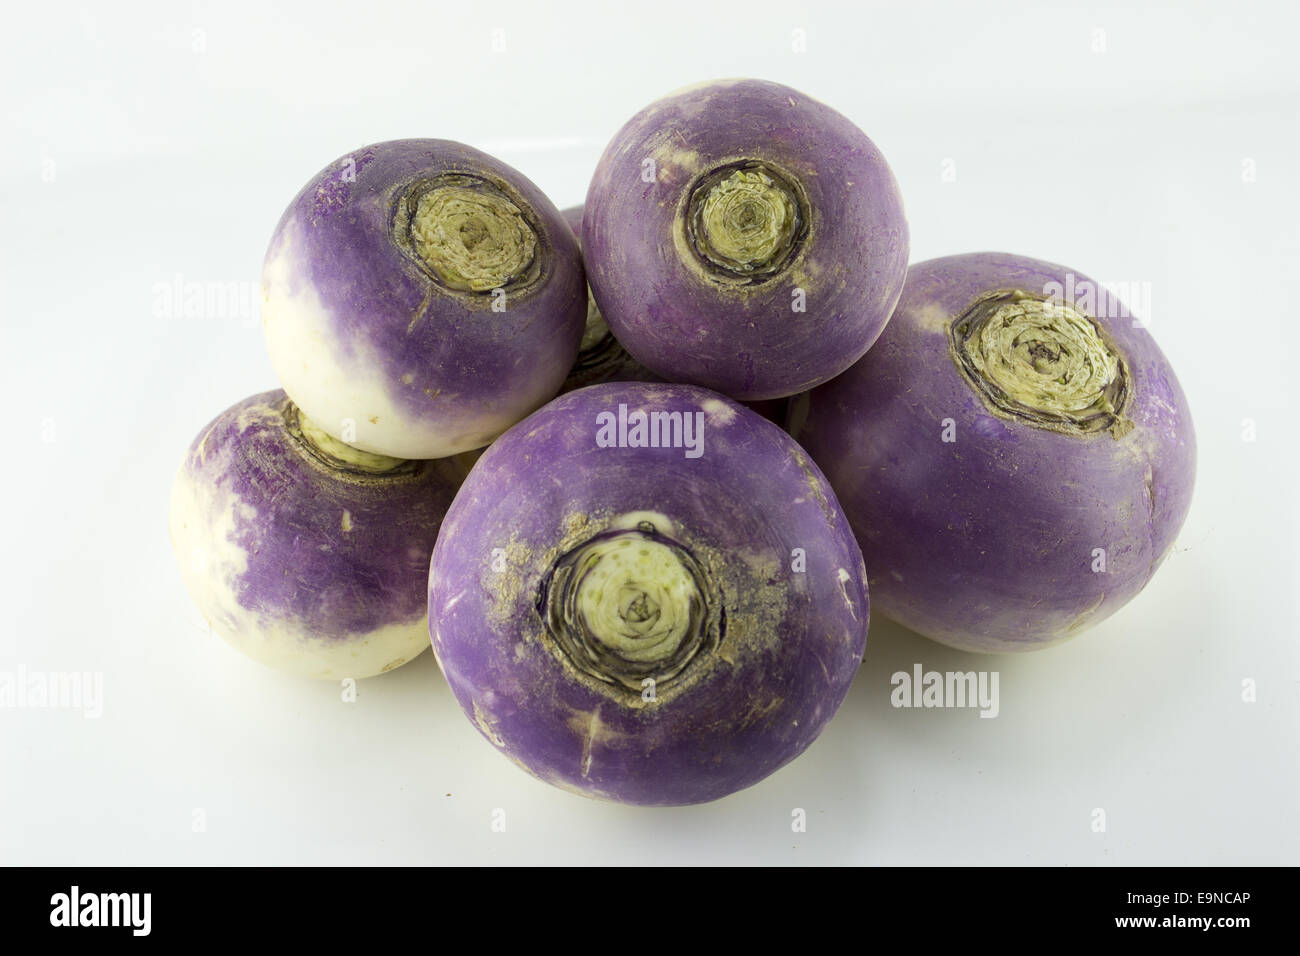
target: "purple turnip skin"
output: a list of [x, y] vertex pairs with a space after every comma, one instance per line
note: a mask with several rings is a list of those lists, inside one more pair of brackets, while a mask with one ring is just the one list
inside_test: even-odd
[[361, 678], [388, 671], [418, 656], [427, 646], [427, 566], [442, 518], [466, 472], [456, 461], [401, 461], [349, 450], [316, 430], [280, 390], [254, 395], [217, 416], [195, 439], [176, 477], [171, 498], [170, 531], [187, 589], [214, 631], [243, 653], [270, 666], [302, 676], [325, 679]]
[[[959, 649], [986, 652], [1034, 650], [1069, 638], [1109, 616], [1143, 589], [1168, 552], [1190, 506], [1195, 472], [1195, 437], [1187, 403], [1173, 371], [1147, 330], [1103, 287], [1059, 265], [1007, 254], [981, 253], [930, 260], [912, 266], [899, 306], [877, 345], [847, 373], [810, 393], [805, 408], [792, 413], [792, 432], [824, 469], [857, 533], [866, 559], [875, 610], [924, 635]], [[1000, 290], [1017, 290], [1030, 296], [1020, 308], [1036, 309], [1043, 299], [1071, 308], [1118, 359], [1105, 388], [1080, 387], [1078, 402], [1092, 395], [1095, 402], [1079, 413], [1092, 431], [1057, 420], [1033, 423], [1023, 401], [1011, 410], [1019, 384], [1003, 389], [1000, 407], [959, 364], [958, 332], [976, 302], [1005, 303]], [[1020, 354], [1042, 363], [1040, 371], [1026, 373], [1034, 409], [1057, 409], [1041, 397], [1068, 356], [1087, 354], [1086, 333], [1069, 340], [1058, 308], [1051, 332], [1035, 326], [1015, 332]], [[1086, 384], [1086, 369], [1070, 377]]]
[[908, 261], [908, 229], [897, 184], [883, 156], [861, 130], [836, 111], [788, 87], [753, 79], [710, 83], [675, 93], [643, 109], [618, 132], [601, 158], [589, 189], [582, 226], [589, 285], [612, 331], [635, 358], [667, 380], [706, 386], [743, 401], [779, 398], [802, 392], [839, 374], [868, 350], [886, 324], [901, 290]]
[[327, 166], [302, 189], [282, 217], [270, 243], [263, 271], [265, 339], [279, 380], [295, 403], [333, 437], [366, 451], [409, 459], [446, 457], [484, 445], [555, 394], [576, 357], [586, 315], [586, 289], [578, 243], [557, 210], [535, 185], [511, 167], [467, 146], [443, 140], [419, 139], [377, 143]]
[[[663, 381], [634, 359], [613, 335], [588, 290], [586, 325], [578, 356], [560, 391], [564, 393], [590, 385], [620, 381], [637, 381], [652, 382]], [[561, 214], [574, 233], [580, 240], [583, 206], [579, 205], [562, 210]]]
[[[803, 450], [777, 427], [716, 393], [684, 385], [609, 382], [563, 395], [504, 434], [481, 456], [448, 513], [431, 562], [429, 600], [432, 643], [441, 669], [464, 711], [488, 740], [536, 777], [573, 792], [632, 804], [679, 805], [714, 800], [757, 782], [804, 751], [841, 704], [863, 655], [869, 605], [860, 551], [827, 483]], [[617, 417], [621, 403], [627, 413], [681, 412], [703, 428], [701, 454], [691, 458], [686, 447], [599, 447], [602, 413]]]

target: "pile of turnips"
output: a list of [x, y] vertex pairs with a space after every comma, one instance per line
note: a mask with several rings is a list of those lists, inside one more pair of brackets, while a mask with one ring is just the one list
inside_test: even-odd
[[253, 396], [218, 416], [191, 445], [172, 492], [171, 531], [187, 587], [216, 632], [253, 658], [298, 675], [339, 680], [391, 671], [429, 647], [467, 716], [494, 746], [539, 778], [576, 792], [635, 804], [670, 805], [711, 801], [759, 781], [807, 749], [843, 701], [866, 648], [869, 588], [878, 611], [941, 643], [973, 651], [1031, 651], [1071, 637], [1115, 611], [1143, 588], [1168, 552], [1189, 508], [1195, 465], [1193, 425], [1176, 377], [1144, 326], [1101, 286], [1061, 266], [1010, 254], [961, 255], [908, 266], [909, 233], [897, 184], [879, 149], [843, 115], [783, 85], [747, 79], [696, 86], [645, 107], [616, 134], [598, 163], [584, 206], [561, 212], [520, 172], [470, 147], [431, 138], [378, 143], [329, 165], [304, 187], [278, 222], [265, 259], [263, 326], [281, 390]]

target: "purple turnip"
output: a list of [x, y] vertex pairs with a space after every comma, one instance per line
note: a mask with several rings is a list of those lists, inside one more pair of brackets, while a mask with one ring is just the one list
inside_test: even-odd
[[263, 270], [265, 339], [279, 380], [293, 401], [330, 435], [364, 451], [405, 458], [440, 458], [481, 446], [556, 394], [576, 356], [586, 314], [585, 287], [578, 243], [553, 204], [523, 175], [488, 155], [451, 141], [417, 139], [379, 143], [329, 165], [307, 184], [284, 213], [271, 241]]
[[864, 653], [868, 605], [861, 554], [828, 484], [800, 447], [772, 423], [715, 393], [685, 385], [610, 382], [563, 395], [497, 439], [477, 462], [447, 514], [431, 563], [429, 602], [432, 643], [444, 675], [465, 712], [487, 739], [536, 777], [575, 792], [634, 804], [677, 805], [714, 800], [761, 780], [807, 748], [842, 702]]
[[1060, 266], [1008, 254], [982, 253], [931, 260], [912, 266], [898, 308], [876, 346], [847, 373], [813, 391], [792, 418], [793, 432], [825, 470], [857, 534], [865, 556], [875, 610], [926, 636], [961, 649], [992, 652], [1036, 649], [1071, 637], [1117, 610], [1144, 588], [1167, 554], [1189, 508], [1195, 472], [1195, 438], [1187, 403], [1172, 369], [1145, 327], [1105, 288]]
[[427, 566], [439, 526], [465, 470], [453, 460], [415, 461], [388, 458], [353, 449], [334, 440], [301, 414], [281, 390], [248, 398], [218, 416], [195, 439], [176, 477], [171, 498], [170, 529], [186, 586], [213, 630], [233, 646], [266, 665], [303, 676], [329, 679], [360, 678], [391, 670], [417, 656], [427, 647]]
[[[562, 393], [595, 384], [618, 381], [661, 381], [658, 377], [632, 358], [613, 335], [588, 289], [586, 324], [577, 358], [561, 389]], [[580, 240], [583, 206], [576, 206], [563, 210], [562, 216]]]
[[755, 79], [711, 83], [673, 94], [643, 109], [616, 134], [599, 163], [588, 192], [582, 227], [587, 277], [598, 306], [619, 341], [644, 365], [667, 380], [707, 386], [740, 400], [772, 399], [795, 394], [830, 379], [856, 361], [879, 336], [901, 291], [908, 259], [908, 230], [897, 185], [883, 157], [867, 136], [840, 113], [788, 87]]

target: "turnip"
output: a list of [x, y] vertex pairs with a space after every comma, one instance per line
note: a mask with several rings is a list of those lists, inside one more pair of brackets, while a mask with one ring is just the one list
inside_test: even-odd
[[[590, 385], [616, 381], [659, 381], [660, 379], [630, 356], [610, 331], [593, 298], [588, 291], [586, 323], [577, 358], [561, 389], [562, 393]], [[580, 240], [583, 206], [576, 206], [563, 210], [562, 215]]]
[[585, 285], [577, 241], [552, 203], [522, 174], [481, 152], [454, 142], [416, 139], [379, 143], [329, 165], [308, 183], [285, 212], [272, 238], [264, 267], [264, 331], [274, 368], [286, 392], [321, 429], [358, 449], [401, 458], [439, 458], [479, 447], [555, 395], [574, 361], [586, 316]]
[[707, 386], [742, 401], [785, 397], [822, 383], [847, 368], [871, 346], [886, 323], [901, 290], [908, 259], [908, 230], [897, 185], [886, 161], [870, 140], [844, 116], [793, 89], [769, 82], [742, 80], [713, 83], [676, 93], [640, 111], [616, 135], [601, 158], [589, 189], [583, 222], [583, 240], [590, 287], [615, 336], [639, 362], [667, 380]]
[[498, 438], [477, 462], [448, 513], [431, 562], [429, 605], [433, 648], [444, 675], [465, 712], [489, 742], [542, 780], [579, 793], [636, 804], [673, 805], [711, 801], [759, 781], [806, 749], [842, 702], [864, 652], [868, 605], [861, 554], [827, 482], [802, 450], [781, 429], [716, 393], [684, 385], [609, 382], [563, 395]]
[[876, 610], [916, 631], [954, 647], [976, 651], [1031, 650], [1066, 639], [1109, 616], [1143, 589], [1168, 552], [1189, 508], [1195, 471], [1195, 439], [1188, 407], [1176, 377], [1146, 328], [1105, 288], [1058, 265], [1007, 254], [983, 253], [932, 260], [912, 266], [899, 306], [877, 345], [847, 373], [812, 392], [792, 431], [825, 470], [863, 546]]
[[427, 647], [427, 566], [439, 526], [465, 471], [454, 460], [408, 461], [357, 451], [327, 436], [278, 390], [247, 398], [217, 417], [195, 439], [176, 477], [171, 498], [170, 529], [186, 586], [213, 630], [230, 644], [262, 663], [299, 675], [324, 679], [360, 678], [391, 670], [417, 656]]

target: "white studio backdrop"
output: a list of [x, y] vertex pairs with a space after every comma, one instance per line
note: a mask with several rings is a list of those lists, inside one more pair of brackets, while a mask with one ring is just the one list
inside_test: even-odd
[[[94, 712], [8, 703], [0, 707], [0, 864], [595, 862], [1188, 864], [1300, 862], [1300, 711], [1295, 410], [1300, 244], [1298, 6], [1280, 1], [1223, 4], [861, 3], [842, 4], [238, 3], [31, 4], [7, 9], [0, 54], [4, 147], [0, 152], [0, 319], [7, 454], [0, 578], [0, 673], [89, 674], [103, 691]], [[642, 105], [682, 85], [729, 75], [783, 81], [838, 108], [861, 126], [889, 158], [908, 206], [913, 260], [991, 248], [1057, 261], [1126, 290], [1178, 373], [1193, 409], [1201, 460], [1192, 512], [1166, 565], [1132, 605], [1070, 644], [1035, 655], [982, 658], [942, 648], [876, 617], [862, 671], [842, 711], [808, 753], [757, 787], [705, 807], [650, 811], [583, 800], [533, 780], [495, 752], [461, 714], [430, 656], [359, 686], [353, 703], [336, 686], [285, 678], [241, 657], [205, 630], [182, 587], [167, 540], [166, 498], [185, 447], [208, 420], [244, 396], [276, 386], [259, 332], [260, 260], [277, 217], [303, 183], [326, 163], [368, 142], [419, 135], [460, 140], [497, 155], [536, 181], [562, 207], [579, 203], [606, 140]], [[999, 714], [892, 707], [891, 674], [923, 669], [999, 672]]]

